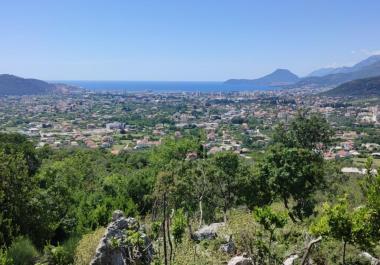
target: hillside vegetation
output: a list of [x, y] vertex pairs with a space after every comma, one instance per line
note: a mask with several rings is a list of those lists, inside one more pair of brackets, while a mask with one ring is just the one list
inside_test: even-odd
[[323, 95], [332, 96], [348, 97], [346, 96], [359, 97], [380, 96], [380, 76], [369, 78], [355, 80], [342, 84], [335, 88], [322, 93]]
[[[364, 251], [375, 257], [379, 255], [380, 223], [380, 175], [367, 175], [364, 179], [349, 178], [340, 174], [336, 162], [326, 162], [321, 154], [330, 143], [333, 133], [327, 122], [320, 116], [301, 113], [288, 125], [280, 124], [276, 129], [271, 146], [259, 161], [248, 160], [230, 152], [221, 152], [207, 157], [202, 147], [203, 135], [168, 138], [159, 146], [151, 150], [124, 152], [116, 156], [102, 150], [70, 149], [53, 150], [45, 147], [37, 149], [23, 136], [15, 134], [0, 134], [0, 240], [1, 244], [0, 265], [38, 264], [53, 265], [75, 264], [80, 265], [88, 263], [105, 226], [109, 223], [113, 211], [118, 209], [144, 223], [145, 231], [152, 240], [155, 249], [154, 264], [224, 264], [234, 256], [243, 254], [255, 264], [281, 264], [290, 258], [294, 259], [294, 264], [371, 264], [361, 256]], [[217, 236], [205, 240], [196, 236], [199, 227], [216, 222], [224, 224]], [[131, 234], [127, 241], [132, 247], [142, 242]], [[232, 243], [234, 247], [225, 252], [226, 244]], [[367, 169], [372, 166], [369, 159]]]

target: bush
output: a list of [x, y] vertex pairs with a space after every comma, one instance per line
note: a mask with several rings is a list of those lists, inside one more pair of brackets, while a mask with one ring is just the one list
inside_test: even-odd
[[29, 238], [20, 237], [13, 241], [11, 245], [8, 250], [8, 257], [12, 259], [14, 264], [15, 265], [32, 265], [39, 255], [38, 251], [37, 250]]
[[0, 265], [13, 265], [13, 263], [12, 259], [8, 257], [7, 251], [0, 249]]
[[65, 245], [61, 245], [55, 246], [49, 244], [49, 245], [45, 246], [44, 251], [44, 255], [41, 259], [39, 264], [42, 265], [68, 265], [73, 264], [74, 260], [74, 252], [69, 250]]
[[77, 246], [75, 251], [74, 264], [77, 265], [88, 265], [95, 254], [96, 248], [102, 236], [103, 236], [105, 232], [105, 228], [102, 227], [93, 232], [83, 236], [81, 240], [79, 242]]

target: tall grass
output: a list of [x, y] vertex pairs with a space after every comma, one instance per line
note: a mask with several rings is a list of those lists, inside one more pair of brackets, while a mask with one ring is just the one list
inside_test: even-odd
[[33, 244], [30, 239], [24, 237], [20, 237], [16, 239], [15, 239], [11, 245], [8, 250], [8, 257], [12, 259], [14, 264], [15, 265], [30, 265], [34, 264], [35, 260], [38, 258], [39, 254], [37, 250]]

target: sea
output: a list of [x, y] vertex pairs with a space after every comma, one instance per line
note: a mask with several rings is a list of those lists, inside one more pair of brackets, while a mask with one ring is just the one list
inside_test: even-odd
[[251, 85], [243, 84], [227, 84], [223, 82], [213, 81], [95, 81], [61, 80], [53, 82], [63, 83], [83, 88], [91, 91], [98, 92], [134, 93], [140, 92], [163, 93], [194, 92], [208, 93], [219, 92], [245, 92], [261, 90], [274, 90], [277, 88], [271, 87], [255, 87]]

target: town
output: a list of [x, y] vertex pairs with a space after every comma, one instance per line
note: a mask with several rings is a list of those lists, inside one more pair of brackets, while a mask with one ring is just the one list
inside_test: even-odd
[[232, 151], [246, 158], [255, 160], [271, 141], [271, 136], [276, 125], [280, 123], [287, 124], [301, 110], [318, 113], [324, 117], [335, 130], [334, 144], [324, 154], [325, 159], [340, 159], [345, 162], [342, 173], [365, 174], [364, 164], [368, 156], [373, 156], [375, 168], [380, 166], [380, 117], [379, 100], [375, 98], [369, 100], [319, 96], [314, 90], [294, 90], [215, 93], [164, 93], [158, 94], [146, 92], [136, 93], [98, 93], [86, 91], [71, 93], [35, 96], [6, 96], [0, 98], [0, 131], [15, 132], [26, 135], [35, 142], [38, 149], [47, 146], [54, 148], [72, 148], [81, 147], [94, 149], [102, 148], [116, 155], [122, 152], [130, 152], [134, 150], [151, 148], [160, 144], [165, 137], [179, 138], [186, 134], [201, 137], [205, 152], [212, 154], [222, 151]]

